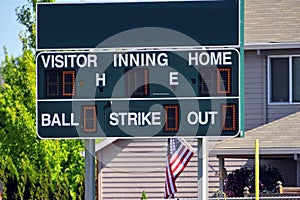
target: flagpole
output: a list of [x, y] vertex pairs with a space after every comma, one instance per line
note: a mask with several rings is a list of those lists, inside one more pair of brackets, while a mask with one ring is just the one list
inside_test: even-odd
[[180, 141], [188, 147], [191, 149], [189, 150], [192, 150], [195, 154], [196, 152], [196, 150], [192, 147], [193, 146], [189, 144], [191, 143], [189, 143], [183, 138], [178, 138]]
[[208, 164], [207, 149], [207, 139], [205, 138], [198, 138], [197, 141], [197, 148], [198, 172], [198, 199], [208, 199], [208, 181], [207, 168]]

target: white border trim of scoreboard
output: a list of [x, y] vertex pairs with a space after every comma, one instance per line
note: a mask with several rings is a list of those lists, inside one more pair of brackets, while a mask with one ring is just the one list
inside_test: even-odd
[[[44, 3], [37, 3], [36, 8], [36, 16], [38, 16], [38, 6], [44, 4], [50, 4], [48, 5], [55, 4], [82, 4], [111, 3], [133, 3], [154, 2], [181, 2], [212, 1], [221, 1], [219, 0], [109, 0], [107, 1], [103, 0], [99, 0], [101, 1], [93, 2], [88, 1], [82, 2], [60, 2], [48, 3], [50, 2]], [[218, 48], [223, 48], [227, 47], [234, 48], [240, 48], [241, 46], [241, 4], [240, 0], [238, 0], [238, 17], [239, 15], [238, 24], [238, 44], [227, 45], [223, 45], [207, 46], [205, 47]], [[74, 50], [74, 51], [78, 50], [89, 51], [92, 49], [98, 49], [96, 48], [62, 48], [54, 49], [40, 48], [42, 49], [37, 48], [38, 46], [38, 34], [36, 34], [36, 51], [65, 51]], [[117, 48], [102, 48], [105, 49], [110, 50], [121, 49], [125, 50], [126, 49], [149, 49], [153, 48], [154, 49], [158, 47], [119, 47]], [[164, 47], [163, 46], [158, 48], [172, 48], [170, 49], [176, 48], [174, 49], [181, 48], [191, 48], [191, 46], [168, 46]], [[38, 25], [36, 22], [36, 33], [38, 33]], [[192, 46], [194, 48], [200, 48], [203, 46]], [[36, 17], [36, 21], [37, 23], [37, 19]]]
[[229, 97], [164, 97], [146, 98], [110, 98], [92, 99], [41, 99], [36, 101], [41, 102], [71, 102], [84, 101], [88, 102], [93, 101], [138, 101], [163, 100], [202, 100], [221, 99], [240, 99], [240, 97], [238, 96], [231, 96]]
[[[239, 119], [239, 129], [236, 135], [232, 136], [179, 136], [171, 136], [173, 137], [168, 136], [154, 137], [157, 138], [162, 138], [160, 139], [169, 138], [203, 138], [207, 137], [216, 138], [232, 138], [237, 136], [242, 135], [243, 131], [241, 128], [241, 118], [242, 114], [241, 109], [241, 71], [240, 66], [241, 68], [241, 56], [239, 51], [235, 48], [228, 47], [218, 48], [211, 48], [206, 46], [199, 48], [192, 48], [190, 47], [186, 49], [179, 48], [175, 49], [165, 48], [167, 49], [157, 49], [159, 48], [151, 49], [139, 49], [133, 48], [129, 51], [139, 50], [137, 51], [171, 51], [206, 50], [204, 49], [213, 50], [235, 50], [238, 54], [238, 68], [239, 66], [238, 74], [239, 82], [238, 80], [239, 86], [239, 90], [238, 92], [239, 96], [223, 97], [176, 97], [154, 98], [116, 98], [94, 99], [40, 99], [39, 101], [37, 94], [36, 96], [36, 133], [39, 139], [51, 140], [62, 139], [102, 139], [107, 138], [130, 139], [138, 139], [153, 138], [151, 137], [69, 137], [49, 138], [45, 138], [41, 137], [38, 133], [38, 128], [37, 124], [38, 120], [38, 102], [53, 101], [58, 101], [56, 102], [65, 101], [109, 101], [116, 100], [114, 101], [127, 100], [180, 100], [189, 99], [193, 100], [210, 99], [239, 99], [239, 113], [238, 111]], [[36, 56], [36, 60], [40, 54], [47, 53], [77, 53], [76, 51], [63, 52], [59, 51], [51, 52], [41, 52]], [[103, 49], [99, 51], [94, 49], [90, 51], [79, 51], [78, 53], [87, 52], [110, 52]], [[38, 78], [36, 78], [36, 94], [38, 91]], [[113, 52], [128, 52], [129, 50], [115, 51], [110, 51]], [[36, 77], [38, 74], [38, 70], [36, 70]], [[38, 67], [36, 62], [36, 68]]]
[[101, 0], [80, 0], [80, 2], [52, 2], [54, 3], [48, 2], [44, 2], [46, 3], [40, 2], [36, 4], [89, 4], [106, 3], [135, 3], [152, 2], [196, 2], [196, 1], [200, 2], [204, 2], [211, 1], [211, 2], [216, 1], [223, 1], [221, 0], [107, 0], [109, 1]]

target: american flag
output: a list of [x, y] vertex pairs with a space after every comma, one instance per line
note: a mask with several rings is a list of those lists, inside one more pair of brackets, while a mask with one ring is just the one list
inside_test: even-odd
[[180, 141], [180, 140], [176, 138], [175, 138], [168, 139], [167, 159], [166, 170], [165, 192], [164, 193], [165, 199], [172, 198], [174, 198], [175, 192], [177, 192], [177, 190], [175, 182], [178, 177], [185, 168], [190, 160], [194, 154], [194, 152]]

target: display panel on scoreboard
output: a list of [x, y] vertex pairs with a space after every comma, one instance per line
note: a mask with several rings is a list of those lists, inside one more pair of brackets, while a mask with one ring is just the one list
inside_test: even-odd
[[78, 53], [70, 52], [60, 52], [42, 53], [37, 56], [38, 70], [37, 75], [38, 81], [38, 99], [57, 99], [62, 98], [80, 99], [126, 98], [150, 98], [173, 97], [190, 97], [239, 96], [239, 90], [238, 86], [239, 80], [239, 52], [234, 49], [209, 49], [211, 50], [169, 51], [150, 51], [128, 52], [82, 52]]
[[89, 102], [84, 101], [66, 102], [43, 101], [38, 104], [37, 130], [40, 138], [73, 138], [122, 137], [126, 138], [131, 137], [153, 137], [194, 136], [194, 137], [215, 136], [233, 136], [237, 134], [239, 130], [239, 112], [238, 107], [239, 101], [236, 99], [231, 99], [226, 102], [220, 99], [213, 101], [209, 100], [186, 100], [183, 102], [176, 100], [169, 100], [147, 101], [138, 100], [130, 102], [129, 107], [125, 101], [115, 101], [109, 102], [105, 101]]
[[221, 49], [170, 51], [105, 52], [50, 52], [40, 53], [37, 58], [37, 115], [38, 135], [43, 138], [54, 138], [58, 137], [71, 138], [104, 137], [145, 137], [156, 136], [160, 137], [179, 136], [190, 136], [203, 137], [208, 135], [235, 136], [239, 131], [240, 108], [239, 89], [239, 50], [226, 48], [228, 49]]

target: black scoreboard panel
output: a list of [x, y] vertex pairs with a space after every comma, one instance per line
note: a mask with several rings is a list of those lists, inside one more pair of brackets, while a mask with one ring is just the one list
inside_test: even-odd
[[[72, 49], [95, 48], [100, 42], [102, 48], [138, 47], [195, 46], [218, 46], [239, 45], [239, 29], [240, 25], [239, 16], [239, 5], [240, 1], [232, 0], [210, 1], [168, 1], [163, 2], [159, 1], [145, 2], [104, 2], [100, 3], [44, 4], [37, 4], [37, 49]], [[118, 39], [115, 43], [111, 41], [106, 43], [104, 41], [124, 33], [123, 38], [129, 36], [125, 34], [131, 32], [133, 36], [122, 40]], [[153, 32], [148, 29], [142, 28], [158, 28]], [[178, 38], [173, 39], [176, 32]], [[162, 30], [170, 30], [165, 32]], [[155, 36], [151, 35], [152, 32]]]

